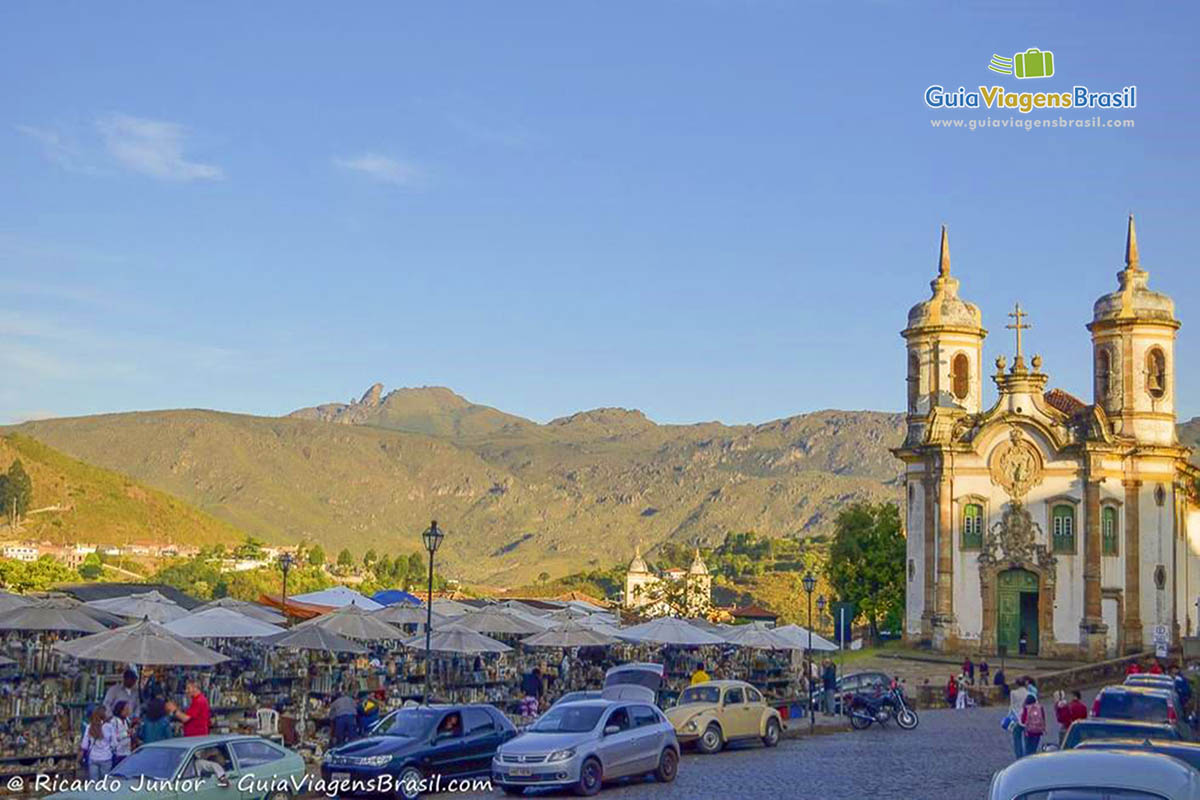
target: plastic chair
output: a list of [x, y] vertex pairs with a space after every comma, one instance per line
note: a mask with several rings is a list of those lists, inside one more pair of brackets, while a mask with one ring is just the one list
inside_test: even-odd
[[275, 709], [269, 708], [261, 708], [256, 711], [256, 715], [258, 726], [258, 734], [266, 738], [273, 739], [282, 739], [279, 730], [279, 713]]

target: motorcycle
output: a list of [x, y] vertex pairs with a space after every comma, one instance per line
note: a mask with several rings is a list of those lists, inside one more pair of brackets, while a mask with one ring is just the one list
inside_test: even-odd
[[888, 689], [874, 696], [856, 694], [851, 696], [847, 709], [852, 727], [858, 730], [863, 730], [874, 724], [884, 725], [893, 718], [902, 730], [913, 730], [919, 725], [918, 713], [907, 704], [902, 687], [896, 683]]

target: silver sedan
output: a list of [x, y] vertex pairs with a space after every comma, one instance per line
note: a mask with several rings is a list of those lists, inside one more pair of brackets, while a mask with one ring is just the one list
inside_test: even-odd
[[1169, 756], [1147, 751], [1091, 750], [1073, 749], [1029, 756], [1015, 762], [994, 776], [988, 796], [990, 800], [1097, 800], [1119, 797], [1134, 800], [1153, 800], [1160, 797], [1175, 800], [1200, 800], [1200, 773], [1184, 763]]
[[597, 699], [555, 705], [519, 736], [501, 745], [492, 762], [492, 781], [507, 794], [521, 794], [526, 787], [571, 787], [580, 795], [595, 795], [606, 780], [650, 774], [662, 782], [674, 781], [678, 768], [679, 748], [673, 727], [659, 709], [648, 703]]

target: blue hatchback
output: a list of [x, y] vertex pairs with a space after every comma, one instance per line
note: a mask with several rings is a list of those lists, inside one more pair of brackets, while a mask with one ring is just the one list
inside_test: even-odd
[[434, 789], [447, 789], [449, 780], [490, 774], [493, 756], [500, 745], [517, 735], [515, 728], [503, 714], [493, 706], [480, 704], [413, 707], [395, 711], [382, 718], [368, 736], [328, 751], [321, 765], [322, 779], [339, 787], [337, 795], [387, 793], [409, 800]]

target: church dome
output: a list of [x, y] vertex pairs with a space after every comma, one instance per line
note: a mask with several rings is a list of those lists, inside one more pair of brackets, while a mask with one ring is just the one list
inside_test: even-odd
[[635, 550], [635, 555], [629, 566], [628, 571], [630, 573], [648, 574], [650, 572], [646, 563], [643, 559], [640, 553], [640, 544]]
[[950, 260], [947, 231], [943, 225], [940, 248], [938, 276], [931, 282], [932, 296], [927, 300], [918, 303], [911, 308], [908, 315], [908, 326], [910, 330], [926, 327], [949, 326], [977, 329], [982, 327], [982, 316], [979, 307], [959, 297], [958, 293], [959, 281], [950, 275]]
[[688, 571], [690, 575], [708, 575], [709, 573], [706, 565], [702, 559], [698, 548], [697, 547], [693, 561]]
[[1119, 287], [1116, 291], [1101, 296], [1094, 304], [1094, 322], [1123, 319], [1156, 320], [1175, 323], [1173, 300], [1168, 295], [1148, 289], [1148, 272], [1141, 268], [1134, 220], [1131, 214], [1128, 224], [1125, 259], [1125, 268], [1117, 274]]

